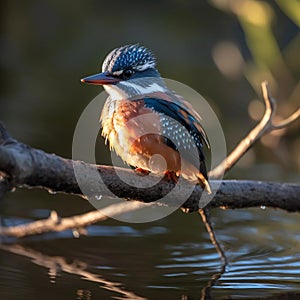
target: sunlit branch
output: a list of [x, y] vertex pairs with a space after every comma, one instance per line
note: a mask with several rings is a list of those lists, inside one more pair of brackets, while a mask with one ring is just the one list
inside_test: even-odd
[[265, 105], [265, 111], [263, 116], [259, 123], [250, 131], [246, 137], [242, 139], [238, 145], [235, 148], [217, 167], [210, 171], [209, 175], [213, 178], [218, 178], [224, 173], [228, 172], [247, 151], [252, 147], [254, 143], [258, 140], [264, 135], [274, 130], [281, 129], [288, 126], [295, 121], [300, 119], [300, 109], [296, 110], [294, 113], [278, 124], [274, 124], [273, 120], [276, 113], [276, 102], [274, 98], [272, 98], [268, 87], [268, 84], [265, 80], [261, 85], [263, 98]]
[[0, 227], [0, 235], [4, 236], [21, 237], [49, 232], [59, 232], [64, 231], [70, 229], [74, 229], [74, 235], [80, 233], [84, 233], [84, 228], [90, 225], [100, 221], [106, 220], [108, 216], [112, 217], [117, 216], [133, 211], [135, 211], [143, 206], [152, 204], [145, 204], [141, 202], [133, 201], [135, 202], [126, 202], [115, 204], [110, 205], [106, 207], [101, 210], [96, 210], [83, 214], [70, 217], [61, 218], [57, 215], [56, 211], [52, 211], [48, 218], [19, 225], [13, 226], [4, 227]]

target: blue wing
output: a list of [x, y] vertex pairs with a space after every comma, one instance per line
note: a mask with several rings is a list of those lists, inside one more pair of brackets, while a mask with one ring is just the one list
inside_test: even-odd
[[[197, 160], [200, 161], [200, 166], [199, 171], [206, 177], [207, 177], [203, 151], [203, 143], [205, 142], [208, 147], [209, 147], [208, 141], [205, 133], [200, 123], [199, 119], [199, 115], [193, 110], [191, 106], [187, 106], [186, 102], [176, 101], [170, 101], [158, 98], [143, 98], [144, 105], [149, 108], [156, 112], [168, 116], [172, 120], [174, 120], [184, 126], [189, 133], [190, 137], [193, 139], [198, 151], [198, 155]], [[191, 162], [196, 161], [191, 156], [193, 152], [183, 151], [184, 158]], [[178, 150], [174, 144], [168, 140], [166, 143], [174, 149]]]

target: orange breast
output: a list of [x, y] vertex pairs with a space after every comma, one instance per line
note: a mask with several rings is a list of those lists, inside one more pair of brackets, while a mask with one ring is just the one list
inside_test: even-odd
[[183, 159], [181, 160], [180, 155], [177, 151], [167, 145], [164, 138], [161, 134], [160, 115], [151, 109], [144, 106], [143, 100], [129, 101], [123, 100], [119, 100], [114, 103], [108, 100], [103, 109], [101, 119], [103, 129], [102, 134], [105, 138], [109, 140], [110, 147], [115, 150], [118, 155], [128, 164], [137, 167], [156, 173], [162, 173], [169, 171], [182, 174], [185, 178], [196, 181], [197, 177], [198, 169]]

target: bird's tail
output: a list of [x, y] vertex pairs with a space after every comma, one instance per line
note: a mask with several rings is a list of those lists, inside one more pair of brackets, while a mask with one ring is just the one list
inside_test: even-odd
[[211, 188], [209, 183], [207, 179], [205, 177], [200, 171], [198, 174], [197, 172], [198, 181], [199, 179], [199, 184], [200, 184], [202, 188], [206, 190], [208, 194], [209, 194], [213, 193], [211, 192]]
[[202, 187], [202, 188], [206, 190], [208, 194], [211, 194], [211, 189], [208, 179], [206, 166], [203, 158], [200, 162], [200, 167], [199, 171], [197, 175], [199, 182]]

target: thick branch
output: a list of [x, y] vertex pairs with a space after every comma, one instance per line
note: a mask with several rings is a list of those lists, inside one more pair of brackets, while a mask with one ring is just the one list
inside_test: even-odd
[[[280, 208], [292, 212], [300, 212], [300, 185], [249, 181], [243, 181], [227, 180], [222, 182], [220, 188], [213, 199], [206, 208], [207, 209], [218, 207], [235, 209], [239, 208], [258, 207], [267, 207]], [[0, 235], [9, 236], [20, 237], [52, 231], [58, 232], [69, 229], [80, 229], [97, 222], [107, 219], [107, 216], [115, 216], [139, 209], [145, 205], [152, 205], [134, 201], [130, 203], [126, 202], [109, 206], [101, 210], [92, 211], [84, 214], [66, 218], [59, 218], [54, 211], [48, 219], [38, 221], [27, 224], [0, 228]], [[194, 192], [184, 205], [194, 210], [198, 207], [198, 203], [200, 194], [199, 190], [195, 190]], [[213, 186], [218, 182], [214, 181]], [[158, 194], [153, 195], [158, 197]]]
[[[300, 185], [250, 181], [244, 181], [226, 180], [221, 183], [220, 187], [213, 200], [205, 207], [208, 209], [217, 207], [233, 209], [255, 207], [267, 207], [280, 208], [292, 212], [300, 212]], [[52, 231], [58, 232], [69, 229], [80, 229], [97, 222], [107, 219], [107, 216], [115, 216], [139, 209], [145, 205], [152, 205], [136, 201], [130, 203], [126, 202], [109, 206], [101, 210], [92, 211], [84, 214], [66, 218], [60, 218], [53, 211], [48, 219], [20, 225], [0, 228], [0, 235], [9, 236], [20, 237]], [[196, 189], [184, 205], [194, 210], [198, 207], [200, 191]], [[213, 186], [218, 182], [214, 181]], [[158, 197], [158, 194], [153, 195]]]
[[[162, 199], [175, 185], [163, 179], [156, 185], [157, 178], [152, 175], [142, 177], [136, 174], [132, 170], [126, 169], [118, 168], [118, 174], [127, 179], [128, 184], [124, 182], [117, 176], [114, 168], [109, 166], [98, 166], [92, 165], [79, 161], [74, 161], [67, 159], [32, 148], [16, 141], [11, 142], [0, 146], [0, 163], [1, 169], [11, 180], [15, 186], [20, 186], [41, 187], [52, 191], [82, 195], [73, 170], [73, 164], [87, 172], [97, 169], [103, 181], [102, 183], [94, 182], [95, 179], [89, 177], [83, 178], [86, 187], [92, 190], [96, 185], [98, 190], [94, 191], [95, 195], [109, 196], [116, 195], [122, 198], [135, 200], [137, 199], [143, 202], [151, 202], [156, 199]], [[290, 211], [300, 211], [300, 203], [299, 199], [300, 191], [300, 185], [249, 181], [231, 181], [223, 181], [218, 190], [219, 181], [211, 181], [212, 190], [217, 192], [209, 206], [214, 207], [219, 207], [238, 208], [262, 205], [281, 208]], [[183, 205], [191, 210], [198, 210], [199, 201], [202, 191], [197, 185], [195, 190]], [[186, 194], [190, 184], [186, 182], [174, 198], [171, 205], [177, 205], [182, 202], [182, 197]], [[141, 188], [135, 188], [138, 182], [142, 186], [151, 186], [147, 189]], [[90, 196], [93, 196], [92, 191]]]

